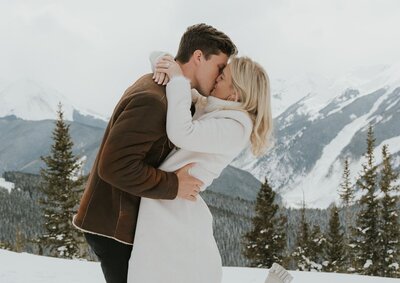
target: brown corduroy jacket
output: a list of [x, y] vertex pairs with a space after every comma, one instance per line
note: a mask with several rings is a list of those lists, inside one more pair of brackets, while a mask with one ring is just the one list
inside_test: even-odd
[[128, 244], [132, 244], [134, 237], [139, 206], [141, 197], [157, 199], [175, 199], [178, 189], [178, 180], [175, 173], [163, 171], [156, 169], [170, 152], [174, 146], [168, 139], [166, 132], [166, 123], [167, 101], [165, 93], [165, 87], [154, 84], [151, 73], [142, 77], [126, 90], [116, 107], [109, 122], [83, 194], [78, 211], [73, 220], [74, 225], [84, 231], [109, 237]]

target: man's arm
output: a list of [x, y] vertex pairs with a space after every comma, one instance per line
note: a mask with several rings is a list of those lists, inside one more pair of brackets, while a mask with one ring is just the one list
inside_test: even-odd
[[156, 96], [148, 94], [138, 94], [130, 101], [114, 123], [111, 128], [107, 139], [100, 154], [98, 173], [101, 178], [115, 187], [131, 194], [143, 197], [158, 199], [173, 199], [177, 196], [178, 190], [178, 179], [175, 173], [161, 171], [145, 163], [144, 160], [152, 145], [165, 134], [165, 126], [166, 122], [165, 111], [161, 102]]

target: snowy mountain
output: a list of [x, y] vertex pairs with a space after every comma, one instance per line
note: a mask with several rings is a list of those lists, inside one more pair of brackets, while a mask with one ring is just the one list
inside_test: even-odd
[[350, 70], [339, 77], [327, 77], [317, 73], [302, 73], [285, 79], [279, 78], [271, 78], [271, 82], [273, 113], [274, 119], [280, 115], [291, 106], [305, 97], [310, 98], [304, 102], [304, 110], [311, 112], [315, 112], [329, 103], [347, 89], [356, 89], [363, 93], [371, 92], [382, 87], [400, 85], [400, 62], [390, 66], [386, 65], [362, 66]]
[[[55, 282], [62, 283], [92, 283], [105, 282], [99, 262], [91, 262], [75, 260], [70, 260], [46, 257], [23, 253], [18, 253], [2, 250], [0, 250], [0, 274], [1, 282], [16, 283], [24, 282], [39, 283], [51, 283]], [[294, 278], [292, 283], [318, 283], [322, 282], [337, 283], [347, 282], [358, 283], [393, 283], [398, 282], [398, 279], [376, 277], [333, 273], [309, 272], [289, 271]], [[258, 268], [228, 267], [223, 267], [223, 278], [222, 283], [263, 283], [268, 275], [268, 269]]]
[[0, 117], [3, 117], [12, 115], [25, 120], [35, 121], [49, 119], [55, 119], [56, 117], [57, 106], [60, 101], [63, 105], [64, 116], [66, 120], [74, 121], [78, 118], [87, 117], [90, 119], [97, 119], [105, 122], [109, 119], [91, 111], [85, 110], [75, 106], [70, 102], [68, 98], [56, 90], [45, 86], [29, 79], [22, 79], [9, 84], [0, 82]]
[[[261, 180], [267, 175], [274, 189], [281, 193], [283, 198], [288, 206], [300, 206], [304, 195], [307, 206], [324, 208], [337, 199], [337, 194], [343, 169], [343, 161], [348, 155], [351, 163], [352, 179], [357, 176], [361, 169], [362, 156], [366, 148], [366, 132], [369, 122], [374, 125], [376, 144], [375, 156], [377, 163], [381, 162], [380, 150], [383, 144], [389, 144], [389, 149], [393, 156], [395, 168], [400, 168], [400, 63], [392, 66], [379, 66], [358, 68], [337, 79], [327, 79], [319, 80], [319, 84], [301, 81], [298, 88], [304, 96], [291, 105], [275, 118], [275, 147], [264, 157], [255, 160], [247, 151], [234, 161], [233, 165], [248, 171]], [[288, 100], [293, 99], [296, 86], [290, 84], [287, 88], [280, 86], [281, 95], [275, 96], [273, 103], [280, 97]]]
[[[52, 137], [52, 132], [55, 126], [55, 120], [28, 121], [14, 116], [8, 116], [0, 119], [0, 174], [5, 171], [19, 171], [33, 173], [37, 174], [44, 165], [39, 156], [48, 155], [53, 142]], [[74, 143], [73, 150], [74, 154], [80, 157], [85, 157], [86, 161], [82, 170], [86, 175], [90, 170], [96, 155], [104, 133], [104, 127], [98, 127], [85, 122], [73, 121], [68, 123], [70, 124], [70, 134]]]

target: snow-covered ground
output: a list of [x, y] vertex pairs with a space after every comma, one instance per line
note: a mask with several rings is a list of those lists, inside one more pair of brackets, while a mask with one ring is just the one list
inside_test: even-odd
[[[74, 260], [68, 260], [39, 256], [23, 253], [16, 253], [4, 250], [0, 250], [0, 282], [5, 283], [20, 283], [24, 282], [35, 283], [96, 283], [105, 282], [101, 270], [99, 263]], [[294, 278], [293, 283], [342, 283], [346, 282], [357, 283], [398, 283], [400, 279], [392, 279], [375, 277], [329, 273], [303, 272], [289, 271]], [[223, 283], [264, 283], [268, 273], [267, 269], [231, 267], [224, 267]]]

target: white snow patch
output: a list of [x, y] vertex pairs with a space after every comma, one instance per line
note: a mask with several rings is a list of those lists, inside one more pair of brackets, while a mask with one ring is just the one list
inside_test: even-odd
[[365, 269], [369, 268], [373, 263], [372, 260], [368, 259], [365, 263], [363, 267]]
[[0, 177], [0, 187], [5, 189], [9, 191], [7, 192], [11, 192], [11, 190], [15, 188], [15, 184], [11, 182], [6, 181], [5, 179]]
[[381, 123], [385, 123], [391, 120], [393, 115], [391, 115], [387, 117], [381, 121]]
[[386, 111], [390, 110], [392, 108], [397, 104], [399, 99], [398, 99], [394, 101], [384, 110]]

